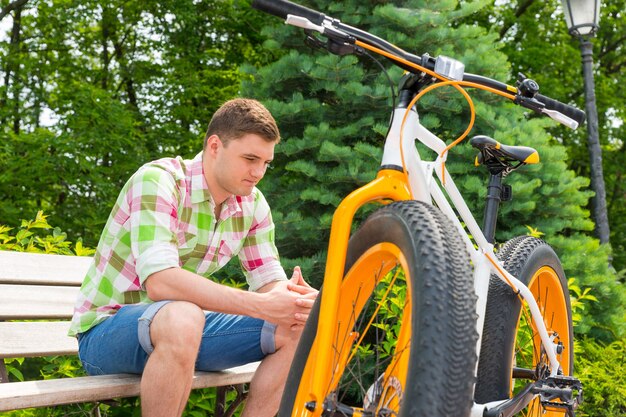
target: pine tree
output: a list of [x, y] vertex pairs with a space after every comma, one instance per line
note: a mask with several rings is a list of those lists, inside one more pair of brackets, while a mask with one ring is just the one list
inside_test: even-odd
[[[332, 212], [346, 194], [375, 177], [391, 108], [387, 77], [374, 62], [364, 57], [330, 55], [327, 51], [312, 50], [302, 41], [303, 35], [299, 29], [283, 26], [279, 22], [265, 29], [265, 48], [274, 53], [287, 52], [272, 64], [258, 69], [248, 68], [254, 79], [243, 84], [242, 94], [263, 100], [278, 120], [284, 140], [277, 148], [275, 166], [261, 186], [273, 207], [279, 248], [287, 264], [299, 263], [316, 284], [321, 280]], [[497, 238], [500, 243], [511, 237], [529, 232], [527, 226], [540, 230], [564, 257], [566, 272], [578, 279], [582, 286], [594, 286], [594, 290], [607, 294], [611, 289], [606, 250], [593, 245], [582, 233], [592, 230], [593, 225], [584, 207], [590, 195], [584, 189], [589, 182], [567, 169], [565, 149], [547, 133], [546, 128], [555, 125], [553, 121], [528, 117], [523, 110], [497, 96], [472, 91], [477, 111], [477, 121], [471, 134], [486, 134], [506, 144], [521, 144], [536, 148], [541, 156], [542, 164], [525, 167], [506, 179], [513, 188], [514, 199], [502, 207]], [[515, 82], [506, 57], [496, 46], [496, 36], [477, 26], [463, 24], [461, 20], [485, 6], [486, 1], [460, 2], [453, 0], [427, 1], [404, 1], [401, 8], [387, 2], [348, 0], [340, 3], [319, 0], [306, 2], [307, 6], [377, 35], [417, 54], [448, 55], [465, 63], [466, 71], [494, 78], [510, 84]], [[443, 88], [426, 96], [418, 105], [424, 125], [449, 142], [465, 131], [470, 113], [463, 98], [451, 89]], [[486, 170], [472, 166], [476, 150], [465, 142], [453, 150], [448, 165], [466, 199], [481, 222], [487, 175]], [[579, 327], [582, 331], [611, 338], [604, 330], [613, 319], [623, 317], [619, 299], [604, 303], [595, 303]], [[396, 83], [402, 73], [387, 62], [383, 63]], [[585, 247], [584, 253], [571, 257], [569, 250]]]

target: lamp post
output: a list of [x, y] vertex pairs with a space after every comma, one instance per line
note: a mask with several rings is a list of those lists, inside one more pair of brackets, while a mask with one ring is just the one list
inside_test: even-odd
[[590, 159], [590, 171], [591, 187], [596, 196], [592, 199], [592, 208], [596, 229], [596, 234], [602, 244], [609, 242], [609, 227], [606, 202], [606, 195], [603, 174], [601, 149], [599, 140], [598, 123], [593, 72], [593, 47], [590, 39], [597, 33], [599, 18], [600, 0], [561, 0], [569, 33], [580, 41], [585, 93], [585, 109], [587, 117], [587, 142]]

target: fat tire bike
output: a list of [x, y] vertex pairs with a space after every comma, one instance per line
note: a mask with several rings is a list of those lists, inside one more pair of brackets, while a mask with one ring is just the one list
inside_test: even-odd
[[[505, 177], [521, 166], [540, 162], [537, 151], [527, 146], [508, 146], [486, 136], [475, 136], [469, 141], [477, 150], [476, 163], [490, 171], [483, 227], [479, 226], [445, 166], [448, 152], [469, 134], [476, 114], [466, 88], [477, 88], [497, 94], [574, 129], [586, 118], [582, 111], [540, 94], [538, 83], [520, 74], [515, 86], [465, 72], [463, 64], [446, 56], [413, 55], [370, 33], [345, 24], [337, 19], [286, 0], [253, 0], [252, 7], [282, 18], [286, 23], [304, 29], [307, 42], [336, 54], [378, 54], [404, 69], [377, 178], [347, 196], [334, 212], [323, 285], [300, 339], [281, 402], [279, 416], [362, 416], [441, 417], [572, 416], [582, 399], [582, 385], [573, 375], [573, 331], [567, 280], [557, 256], [546, 242], [529, 236], [516, 237], [495, 250], [495, 227], [500, 203], [510, 198], [511, 188], [503, 183]], [[421, 125], [415, 104], [425, 93], [445, 85], [456, 89], [467, 99], [471, 113], [470, 127], [449, 145]], [[384, 204], [351, 233], [356, 210], [372, 202]], [[434, 161], [422, 161], [415, 144], [417, 140], [438, 154]]]

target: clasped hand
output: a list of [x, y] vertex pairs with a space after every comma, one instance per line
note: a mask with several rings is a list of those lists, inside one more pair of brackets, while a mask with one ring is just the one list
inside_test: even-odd
[[294, 331], [302, 330], [312, 308], [319, 291], [310, 286], [304, 279], [301, 272], [300, 267], [295, 267], [292, 277], [287, 281], [276, 282], [272, 287], [267, 294], [272, 300], [267, 313], [271, 321], [279, 325], [289, 326]]

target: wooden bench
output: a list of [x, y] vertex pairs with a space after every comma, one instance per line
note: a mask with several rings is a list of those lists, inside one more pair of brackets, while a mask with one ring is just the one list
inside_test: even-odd
[[[138, 396], [140, 392], [140, 376], [127, 374], [51, 379], [10, 383], [3, 358], [21, 358], [60, 355], [76, 355], [78, 347], [76, 339], [67, 335], [75, 301], [79, 288], [92, 258], [71, 256], [0, 251], [0, 412], [33, 407], [47, 407], [65, 404], [88, 402], [99, 402], [112, 399]], [[219, 372], [195, 372], [193, 388], [218, 387], [216, 416], [224, 417], [232, 415], [235, 409], [245, 398], [242, 384], [249, 383], [259, 363], [255, 363]], [[238, 395], [226, 409], [225, 401], [227, 388], [236, 388]]]

